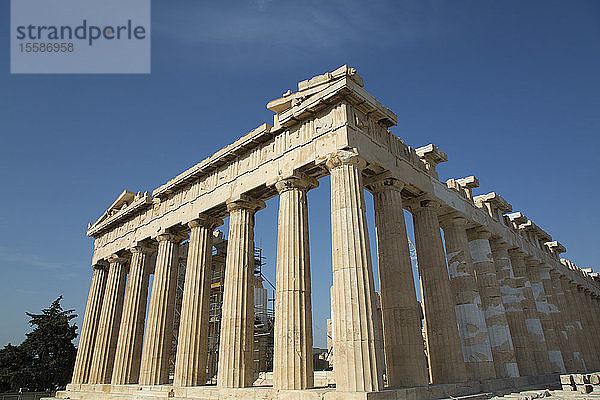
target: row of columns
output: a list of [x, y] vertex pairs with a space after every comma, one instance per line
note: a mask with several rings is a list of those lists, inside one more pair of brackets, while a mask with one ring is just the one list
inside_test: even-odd
[[[511, 377], [588, 369], [597, 365], [600, 348], [595, 332], [599, 329], [598, 300], [557, 275], [552, 275], [546, 265], [525, 258], [523, 253], [495, 239], [486, 230], [469, 228], [466, 220], [458, 215], [439, 217], [440, 205], [424, 197], [405, 206], [412, 212], [426, 330], [428, 363], [423, 352], [420, 315], [413, 279], [402, 199], [403, 183], [384, 173], [363, 182], [362, 171], [366, 164], [355, 151], [339, 151], [326, 160], [331, 179], [332, 272], [333, 276], [332, 296], [336, 390], [354, 392], [381, 391], [385, 364], [388, 386], [402, 387]], [[95, 265], [72, 382], [155, 385], [167, 383], [173, 324], [178, 247], [184, 236], [166, 231], [157, 237], [158, 248], [141, 244], [131, 247], [131, 260], [116, 256]], [[278, 389], [306, 389], [314, 386], [312, 362], [312, 323], [307, 191], [318, 185], [315, 179], [292, 173], [274, 184], [279, 196], [279, 214], [275, 304], [274, 387]], [[244, 195], [227, 202], [229, 232], [224, 287], [217, 382], [220, 387], [244, 387], [252, 385], [254, 306], [252, 279], [254, 267], [254, 213], [266, 206], [262, 201]], [[190, 232], [185, 283], [173, 385], [196, 386], [206, 384], [209, 289], [213, 231], [223, 221], [205, 214], [187, 224]], [[378, 319], [363, 186], [373, 192], [382, 316]], [[150, 272], [149, 259], [154, 250], [157, 254], [147, 320], [145, 315]], [[385, 361], [377, 349], [383, 347]]]

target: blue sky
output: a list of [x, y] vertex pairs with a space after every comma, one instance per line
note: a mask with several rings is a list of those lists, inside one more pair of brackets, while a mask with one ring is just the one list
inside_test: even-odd
[[[439, 166], [440, 179], [477, 175], [482, 185], [477, 193], [497, 192], [567, 247], [567, 258], [598, 270], [600, 214], [594, 204], [600, 196], [597, 177], [600, 124], [600, 3], [593, 1], [392, 1], [388, 2], [318, 1], [292, 2], [261, 1], [236, 3], [152, 0], [152, 73], [148, 75], [9, 75], [9, 1], [0, 2], [0, 177], [3, 189], [0, 198], [0, 345], [21, 342], [28, 327], [25, 311], [38, 311], [62, 293], [65, 307], [75, 308], [82, 317], [89, 286], [92, 240], [84, 235], [87, 223], [96, 219], [124, 188], [140, 192], [153, 189], [264, 122], [272, 122], [272, 114], [264, 105], [289, 89], [295, 90], [297, 82], [347, 64], [359, 69], [368, 91], [399, 115], [399, 125], [391, 130], [415, 148], [433, 142], [448, 154], [450, 161]], [[315, 345], [324, 347], [331, 269], [328, 178], [320, 180], [320, 187], [309, 194]], [[256, 217], [256, 242], [261, 244], [267, 258], [266, 275], [273, 279], [276, 242], [277, 198]], [[367, 195], [371, 236], [374, 232], [371, 195]]]

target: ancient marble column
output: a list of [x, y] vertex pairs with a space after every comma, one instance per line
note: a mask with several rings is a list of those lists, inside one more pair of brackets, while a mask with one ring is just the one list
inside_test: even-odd
[[383, 371], [379, 370], [380, 363], [375, 325], [375, 293], [361, 172], [367, 164], [353, 151], [338, 151], [328, 158], [326, 165], [330, 172], [331, 182], [332, 265], [333, 272], [334, 340], [336, 391], [359, 392], [380, 391], [383, 387]]
[[549, 269], [545, 264], [534, 260], [525, 258], [526, 264], [526, 272], [530, 281], [535, 304], [537, 310], [545, 340], [551, 373], [565, 373], [566, 370], [561, 350], [559, 337], [551, 318], [551, 310], [542, 279], [550, 280]]
[[433, 201], [424, 199], [411, 206], [413, 220], [422, 298], [426, 324], [430, 379], [433, 384], [450, 383], [466, 381], [468, 377], [462, 351], [455, 310], [455, 300], [451, 290], [439, 223], [437, 213], [439, 205]]
[[519, 370], [520, 376], [535, 376], [537, 373], [533, 351], [533, 343], [531, 343], [525, 322], [526, 315], [524, 311], [525, 295], [525, 289], [523, 279], [518, 280], [516, 279], [508, 252], [509, 244], [493, 239], [490, 243], [500, 291], [508, 325], [515, 350], [515, 356]]
[[586, 295], [584, 288], [576, 284], [572, 285], [572, 289], [582, 323], [582, 335], [587, 339], [589, 354], [589, 360], [587, 364], [589, 371], [598, 371], [599, 365], [598, 365], [600, 358], [597, 350], [596, 343], [598, 339], [599, 333], [595, 328], [595, 324], [592, 317], [592, 313], [588, 306]]
[[596, 360], [595, 370], [600, 370], [600, 348], [600, 319], [598, 313], [598, 307], [594, 300], [593, 294], [585, 289], [582, 293], [583, 299], [585, 303], [585, 309], [590, 322], [591, 329], [588, 333], [593, 347], [596, 354]]
[[557, 338], [565, 368], [565, 372], [576, 371], [575, 362], [572, 347], [568, 340], [568, 333], [565, 325], [560, 302], [559, 301], [558, 293], [551, 276], [551, 267], [547, 265], [544, 265], [540, 274], [540, 278], [545, 292], [548, 305], [549, 315]]
[[558, 315], [560, 319], [560, 324], [562, 325], [565, 337], [565, 344], [568, 348], [568, 352], [571, 354], [572, 364], [567, 366], [567, 372], [585, 372], [585, 365], [584, 363], [578, 336], [575, 327], [574, 316], [567, 301], [561, 277], [559, 273], [552, 270], [550, 274], [553, 286], [555, 298], [558, 304], [560, 311]]
[[589, 344], [587, 338], [584, 333], [583, 330], [582, 318], [579, 312], [579, 305], [573, 294], [573, 290], [575, 290], [569, 279], [565, 276], [561, 276], [560, 281], [565, 297], [565, 304], [569, 314], [573, 327], [574, 335], [576, 339], [575, 354], [579, 354], [582, 372], [589, 371], [589, 364], [591, 360], [591, 356], [589, 352]]
[[131, 248], [132, 255], [126, 289], [116, 354], [112, 377], [112, 384], [129, 384], [138, 382], [141, 358], [148, 291], [149, 279], [150, 272], [147, 264], [151, 254], [154, 250], [153, 247], [141, 244], [137, 244]]
[[300, 390], [314, 387], [314, 381], [312, 348], [313, 344], [312, 335], [311, 286], [309, 242], [307, 190], [318, 185], [316, 180], [300, 174], [277, 181], [275, 185], [279, 195], [279, 206], [277, 252], [273, 367], [273, 389], [289, 389]]
[[525, 262], [524, 253], [519, 249], [511, 249], [509, 253], [512, 267], [515, 278], [518, 282], [522, 282], [524, 299], [521, 304], [526, 327], [526, 330], [533, 354], [534, 366], [537, 375], [548, 374], [552, 372], [549, 359], [548, 350], [540, 316], [537, 309], [527, 267]]
[[221, 387], [236, 388], [252, 386], [253, 380], [253, 344], [254, 322], [254, 291], [252, 282], [254, 271], [254, 213], [265, 206], [264, 202], [243, 195], [240, 199], [228, 201], [227, 206], [229, 213], [229, 231], [226, 261], [221, 321], [217, 383]]
[[586, 290], [587, 291], [583, 291], [583, 296], [586, 306], [586, 311], [588, 316], [590, 320], [591, 330], [589, 333], [590, 337], [594, 350], [596, 354], [596, 362], [595, 369], [596, 371], [600, 370], [600, 335], [598, 334], [600, 331], [600, 317], [598, 314], [599, 307], [595, 300], [593, 293]]
[[72, 379], [73, 384], [89, 383], [90, 374], [92, 367], [92, 361], [98, 327], [99, 320], [101, 312], [107, 276], [108, 265], [102, 261], [93, 266], [93, 274], [84, 316], [78, 347]]
[[515, 278], [508, 252], [509, 244], [496, 240], [491, 240], [490, 242], [496, 270], [496, 274], [505, 311], [506, 318], [509, 326], [515, 354], [519, 370], [520, 376], [532, 376], [536, 375], [536, 369], [534, 360], [532, 344], [530, 341], [525, 322], [525, 315], [523, 311], [523, 302], [525, 301], [523, 281], [519, 281]]
[[568, 308], [573, 317], [573, 319], [576, 335], [578, 339], [578, 349], [583, 359], [584, 365], [584, 371], [591, 371], [593, 356], [591, 350], [589, 341], [584, 330], [584, 319], [581, 310], [581, 306], [576, 295], [578, 289], [575, 284], [565, 277], [560, 280], [562, 280], [563, 290], [565, 294], [565, 299]]
[[114, 255], [109, 258], [109, 268], [102, 308], [98, 325], [98, 329], [92, 364], [92, 372], [90, 382], [100, 384], [106, 384], [111, 382], [112, 374], [116, 351], [116, 347], [119, 333], [127, 274], [126, 263], [128, 259]]
[[377, 250], [383, 326], [383, 340], [387, 379], [388, 387], [403, 387], [426, 386], [429, 380], [427, 372], [421, 329], [420, 308], [417, 302], [401, 195], [403, 182], [385, 175], [370, 179], [366, 187], [373, 193], [377, 244]]
[[179, 245], [183, 237], [170, 233], [162, 233], [157, 237], [158, 247], [149, 307], [145, 330], [145, 337], [142, 354], [139, 383], [141, 385], [158, 385], [168, 383], [169, 377], [169, 360], [172, 342], [178, 260]]
[[180, 318], [173, 386], [197, 386], [206, 384], [206, 370], [208, 355], [209, 311], [212, 247], [212, 234], [215, 228], [221, 225], [224, 221], [201, 213], [198, 218], [188, 223], [190, 230], [186, 268], [186, 272]]
[[476, 280], [482, 302], [482, 306], [488, 331], [497, 378], [518, 377], [519, 371], [515, 355], [515, 351], [503, 303], [489, 240], [490, 233], [480, 228], [467, 230], [469, 246], [476, 276]]
[[450, 284], [455, 301], [455, 308], [464, 359], [469, 377], [474, 380], [494, 379], [496, 376], [485, 318], [482, 309], [481, 299], [475, 279], [474, 269], [469, 247], [466, 230], [467, 221], [464, 217], [449, 216], [441, 219], [440, 223], [444, 232], [444, 239], [448, 264]]

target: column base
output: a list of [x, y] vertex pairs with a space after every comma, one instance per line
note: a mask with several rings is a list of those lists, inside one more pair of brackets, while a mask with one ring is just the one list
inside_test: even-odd
[[[69, 384], [65, 391], [56, 392], [56, 399], [85, 400], [134, 400], [142, 398], [148, 400], [207, 399], [213, 400], [222, 399], [285, 400], [411, 400], [458, 399], [468, 400], [488, 399], [494, 396], [503, 395], [517, 391], [539, 389], [546, 389], [555, 390], [560, 388], [560, 378], [558, 374], [545, 375], [498, 379], [480, 382], [469, 382], [452, 384], [430, 385], [426, 387], [401, 388], [397, 389], [389, 388], [379, 392], [339, 392], [333, 387], [322, 387], [304, 390], [275, 390], [270, 386], [258, 386], [237, 389], [227, 388], [219, 388], [215, 385], [192, 387], [175, 387], [171, 385], [143, 386], [135, 384], [127, 385], [117, 385]], [[320, 379], [317, 381], [327, 383], [329, 379]], [[262, 381], [255, 383], [260, 384], [265, 382], [265, 376]], [[315, 376], [319, 375], [318, 371]]]

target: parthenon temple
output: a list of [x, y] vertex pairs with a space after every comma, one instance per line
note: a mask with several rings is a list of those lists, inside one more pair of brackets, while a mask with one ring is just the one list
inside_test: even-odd
[[[334, 71], [298, 83], [298, 89], [268, 103], [267, 108], [275, 113], [273, 125], [265, 123], [149, 193], [124, 191], [86, 233], [94, 239], [90, 287], [71, 385], [56, 395], [63, 399], [165, 399], [169, 398], [328, 399], [430, 399], [465, 396], [513, 387], [530, 387], [558, 380], [560, 374], [600, 371], [600, 280], [598, 274], [559, 258], [564, 247], [496, 192], [474, 195], [479, 180], [473, 176], [440, 181], [435, 168], [449, 157], [433, 144], [413, 149], [388, 129], [397, 124], [397, 115], [368, 93], [357, 70], [344, 65]], [[313, 367], [313, 341], [307, 192], [329, 175], [331, 189], [331, 261], [332, 371], [325, 385]], [[255, 352], [255, 265], [254, 222], [268, 199], [279, 198], [277, 238], [272, 374], [266, 384], [257, 384]], [[215, 231], [228, 216], [229, 222], [225, 244], [219, 336], [215, 368], [209, 367], [209, 310]], [[421, 298], [418, 302], [404, 212], [412, 216]], [[364, 191], [373, 195], [376, 245], [369, 242]], [[186, 265], [177, 320], [174, 325], [179, 263], [184, 258]], [[371, 253], [376, 250], [378, 276], [374, 275]]]

